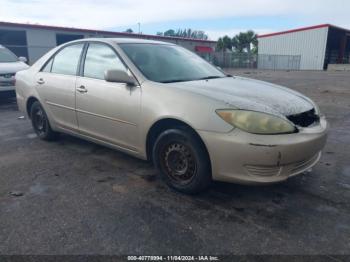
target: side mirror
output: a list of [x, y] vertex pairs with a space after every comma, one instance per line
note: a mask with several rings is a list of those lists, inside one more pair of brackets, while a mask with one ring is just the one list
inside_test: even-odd
[[128, 75], [126, 71], [111, 69], [113, 70], [106, 70], [105, 73], [104, 77], [107, 82], [112, 82], [125, 83], [132, 86], [136, 85], [136, 82], [134, 78]]
[[24, 57], [20, 56], [22, 57], [18, 57], [18, 60], [22, 62], [27, 63], [27, 59], [28, 58]]

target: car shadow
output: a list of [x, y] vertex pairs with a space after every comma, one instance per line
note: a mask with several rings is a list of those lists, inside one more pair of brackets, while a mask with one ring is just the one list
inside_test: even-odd
[[13, 91], [0, 91], [0, 102], [6, 102], [8, 100], [16, 100], [16, 93]]
[[[91, 175], [99, 177], [97, 181], [104, 181], [105, 173], [112, 173], [114, 177], [113, 183], [117, 183], [119, 180], [124, 184], [122, 176], [126, 173], [131, 182], [126, 186], [133, 187], [137, 192], [140, 180], [143, 180], [141, 191], [146, 191], [167, 198], [174, 196], [193, 201], [205, 202], [230, 209], [234, 208], [239, 212], [251, 206], [262, 203], [276, 205], [282, 205], [285, 199], [299, 191], [303, 184], [308, 182], [308, 176], [303, 176], [294, 177], [284, 182], [276, 184], [258, 186], [254, 185], [242, 185], [220, 182], [213, 182], [209, 189], [196, 195], [185, 195], [168, 188], [161, 179], [157, 171], [149, 161], [141, 160], [124, 153], [71, 135], [61, 134], [59, 139], [55, 143], [64, 150], [68, 150], [72, 152], [72, 156], [83, 156], [86, 160], [87, 166], [92, 169]], [[8, 98], [0, 98], [0, 108], [5, 107], [17, 108], [14, 97]], [[89, 161], [95, 163], [90, 166]], [[114, 170], [120, 170], [115, 173]], [[138, 185], [132, 185], [133, 182]]]
[[[298, 187], [307, 182], [307, 175], [301, 175], [280, 183], [264, 185], [242, 185], [230, 183], [214, 181], [208, 190], [205, 191], [196, 195], [191, 195], [189, 196], [195, 199], [200, 199], [212, 202], [224, 203], [243, 198], [255, 202], [269, 201], [275, 204], [281, 204], [286, 197], [298, 191]], [[114, 161], [122, 164], [123, 168], [129, 171], [129, 175], [146, 180], [149, 183], [150, 191], [154, 185], [158, 187], [157, 191], [161, 194], [182, 194], [168, 188], [161, 179], [156, 169], [155, 169], [150, 161], [141, 160], [122, 152], [99, 145], [92, 142], [68, 135], [61, 135], [61, 136], [57, 143], [62, 146], [66, 146], [74, 150], [78, 150], [82, 154], [90, 155], [93, 158], [102, 158], [107, 161]], [[142, 168], [148, 171], [146, 172], [142, 172]], [[137, 169], [140, 171], [135, 171]]]

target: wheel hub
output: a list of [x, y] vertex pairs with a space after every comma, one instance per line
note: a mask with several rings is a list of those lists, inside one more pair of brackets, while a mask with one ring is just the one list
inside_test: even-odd
[[45, 132], [46, 120], [46, 118], [42, 109], [38, 109], [35, 113], [35, 126], [38, 132], [39, 131], [40, 133]]
[[182, 175], [185, 173], [186, 173], [188, 166], [188, 161], [186, 157], [183, 152], [179, 151], [170, 151], [168, 154], [167, 159], [170, 169], [172, 169], [175, 173], [177, 175]]
[[186, 183], [190, 181], [194, 176], [196, 172], [196, 166], [195, 161], [191, 152], [188, 147], [180, 143], [172, 143], [165, 148], [163, 158], [168, 175], [173, 179], [179, 182]]

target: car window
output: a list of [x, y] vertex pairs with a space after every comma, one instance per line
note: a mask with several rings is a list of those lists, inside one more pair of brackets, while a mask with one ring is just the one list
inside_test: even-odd
[[56, 54], [53, 60], [52, 69], [51, 67], [51, 72], [54, 73], [69, 75], [76, 75], [80, 57], [84, 44], [75, 44], [66, 47], [62, 49], [59, 53]]
[[124, 43], [126, 44], [118, 44], [126, 54], [144, 75], [148, 79], [153, 81], [165, 83], [196, 80], [225, 77], [225, 74], [203, 59], [185, 48], [179, 46], [167, 44], [140, 44]]
[[17, 56], [7, 49], [5, 48], [0, 47], [0, 63], [3, 62], [3, 63], [10, 62], [17, 62], [18, 60]]
[[89, 45], [85, 59], [83, 76], [98, 79], [104, 79], [104, 74], [106, 70], [114, 69], [121, 70], [126, 70], [125, 66], [116, 54], [110, 47], [103, 44], [97, 44], [93, 43]]
[[53, 62], [53, 58], [51, 59], [50, 60], [41, 71], [44, 72], [51, 72], [51, 70]]

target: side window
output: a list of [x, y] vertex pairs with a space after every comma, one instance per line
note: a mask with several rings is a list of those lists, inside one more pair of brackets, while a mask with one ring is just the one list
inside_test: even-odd
[[53, 58], [50, 59], [50, 60], [41, 71], [44, 72], [51, 72], [51, 70], [53, 62]]
[[101, 44], [95, 44], [93, 43], [89, 45], [86, 56], [84, 66], [84, 71], [83, 76], [98, 79], [104, 79], [104, 71], [112, 69], [126, 70], [124, 65], [113, 50], [109, 47], [105, 45]]
[[51, 72], [54, 73], [69, 75], [76, 75], [79, 61], [80, 57], [84, 44], [74, 44], [76, 45], [71, 45], [64, 48], [58, 53], [54, 56]]

